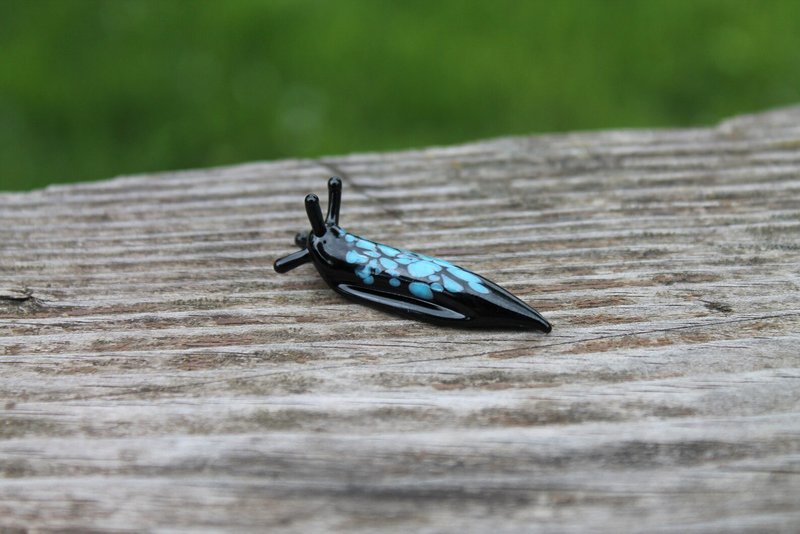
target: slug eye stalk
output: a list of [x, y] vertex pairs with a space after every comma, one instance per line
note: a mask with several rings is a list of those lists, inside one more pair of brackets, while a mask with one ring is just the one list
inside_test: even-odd
[[340, 178], [336, 177], [331, 177], [328, 182], [328, 190], [329, 194], [328, 203], [328, 209], [326, 219], [326, 223], [330, 225], [339, 225], [339, 214], [341, 203], [342, 182]]
[[307, 215], [312, 227], [312, 231], [315, 236], [322, 237], [326, 231], [325, 221], [323, 219], [318, 196], [312, 193], [305, 197], [305, 206]]

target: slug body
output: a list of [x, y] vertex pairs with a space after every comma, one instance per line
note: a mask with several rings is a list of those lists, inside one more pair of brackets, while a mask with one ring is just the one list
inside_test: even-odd
[[443, 260], [382, 244], [349, 233], [338, 225], [342, 181], [334, 177], [329, 180], [329, 200], [327, 217], [323, 219], [318, 197], [312, 194], [305, 198], [306, 210], [313, 229], [307, 235], [298, 234], [294, 240], [301, 250], [277, 260], [274, 267], [277, 272], [283, 273], [305, 263], [312, 262], [323, 279], [333, 290], [352, 300], [409, 318], [446, 326], [470, 328], [496, 328], [551, 331], [551, 324], [535, 310], [503, 288], [481, 276]]

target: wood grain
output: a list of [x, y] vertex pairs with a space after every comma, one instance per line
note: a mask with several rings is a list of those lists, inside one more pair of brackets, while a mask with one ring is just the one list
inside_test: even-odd
[[[395, 153], [270, 162], [109, 180], [0, 196], [0, 524], [4, 528], [140, 531], [160, 529], [315, 532], [600, 531], [687, 532], [800, 531], [800, 107], [733, 119], [710, 129], [601, 132], [499, 139], [459, 146]], [[541, 311], [555, 326], [551, 334], [448, 330], [405, 321], [342, 300], [324, 285], [310, 265], [280, 276], [270, 268], [275, 258], [293, 250], [293, 233], [308, 226], [301, 199], [308, 192], [322, 193], [331, 173], [344, 177], [343, 227], [376, 240], [447, 258], [497, 281]]]

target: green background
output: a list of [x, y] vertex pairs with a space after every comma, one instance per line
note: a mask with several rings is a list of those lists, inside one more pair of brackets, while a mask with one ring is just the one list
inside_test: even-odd
[[654, 1], [330, 1], [168, 1], [0, 0], [0, 190], [23, 190], [58, 182], [94, 180], [120, 174], [207, 166], [255, 160], [312, 156], [445, 144], [502, 135], [600, 128], [681, 126], [712, 123], [727, 116], [800, 101], [800, 1], [674, 0]]

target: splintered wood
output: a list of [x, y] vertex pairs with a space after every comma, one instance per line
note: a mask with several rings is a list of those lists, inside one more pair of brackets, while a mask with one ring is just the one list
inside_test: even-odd
[[[800, 530], [800, 107], [729, 120], [711, 129], [604, 132], [502, 139], [419, 151], [259, 163], [56, 187], [0, 197], [0, 528], [142, 531], [150, 529], [321, 532], [693, 531]], [[302, 198], [309, 191], [323, 195], [331, 174], [344, 178], [342, 226], [371, 239], [444, 258], [493, 279], [535, 307], [553, 323], [553, 333], [451, 330], [403, 320], [343, 300], [324, 285], [311, 264], [281, 276], [272, 271], [273, 260], [293, 250], [294, 232], [309, 229]]]

